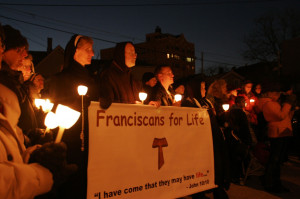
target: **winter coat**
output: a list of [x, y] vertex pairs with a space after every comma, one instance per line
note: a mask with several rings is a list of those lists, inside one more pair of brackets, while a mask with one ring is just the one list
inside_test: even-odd
[[84, 97], [87, 106], [91, 100], [98, 100], [97, 93], [95, 78], [89, 73], [88, 69], [80, 65], [78, 62], [74, 61], [73, 64], [66, 68], [61, 72], [52, 77], [48, 80], [46, 85], [44, 97], [49, 97], [51, 101], [57, 104], [60, 104], [68, 106], [73, 109], [80, 112], [81, 110], [81, 97], [78, 93], [77, 88], [80, 84], [88, 87], [87, 93]]
[[292, 136], [292, 128], [291, 121], [292, 117], [291, 112], [291, 105], [287, 103], [283, 104], [283, 106], [282, 106], [277, 102], [269, 98], [261, 98], [259, 103], [265, 119], [268, 123], [268, 137], [273, 138]]
[[36, 196], [50, 191], [53, 184], [52, 174], [49, 170], [36, 163], [30, 164], [24, 163], [23, 158], [25, 153], [24, 138], [21, 130], [17, 126], [18, 119], [20, 115], [20, 109], [17, 97], [12, 90], [0, 83], [0, 106], [2, 106], [0, 116], [0, 188], [0, 199], [30, 199]]

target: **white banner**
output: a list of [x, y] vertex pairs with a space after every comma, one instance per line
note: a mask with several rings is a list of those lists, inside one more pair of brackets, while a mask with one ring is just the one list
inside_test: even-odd
[[202, 109], [177, 107], [164, 107], [156, 108], [152, 106], [145, 105], [125, 104], [112, 104], [110, 108], [106, 110], [102, 110], [97, 102], [93, 102], [89, 108], [89, 149], [88, 172], [88, 182], [87, 199], [120, 198], [149, 198], [162, 199], [182, 197], [194, 193], [213, 188], [215, 187], [214, 180], [214, 167], [212, 135], [209, 116], [206, 110]]

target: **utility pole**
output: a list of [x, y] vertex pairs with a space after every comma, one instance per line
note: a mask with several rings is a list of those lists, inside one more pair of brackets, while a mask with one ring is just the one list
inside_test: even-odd
[[203, 54], [204, 54], [202, 50], [201, 55], [201, 74], [204, 74], [204, 62], [203, 59], [204, 61]]

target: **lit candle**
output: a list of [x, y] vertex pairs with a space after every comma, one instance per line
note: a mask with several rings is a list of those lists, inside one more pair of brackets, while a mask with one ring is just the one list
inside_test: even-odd
[[147, 97], [147, 93], [143, 92], [140, 92], [139, 95], [139, 99], [142, 101], [142, 105], [144, 101]]
[[47, 128], [46, 127], [45, 133], [46, 133], [50, 130], [48, 129], [53, 129], [57, 127], [58, 125], [55, 113], [51, 112], [48, 112], [45, 118], [45, 119], [44, 123]]
[[35, 99], [34, 103], [35, 101], [35, 106], [39, 109], [42, 107], [45, 102], [45, 100], [43, 99]]
[[228, 111], [229, 109], [229, 104], [223, 104], [222, 107], [224, 110], [224, 111]]
[[56, 113], [56, 117], [59, 127], [59, 129], [55, 142], [56, 143], [60, 142], [63, 135], [64, 129], [68, 129], [72, 127], [76, 122], [79, 118], [80, 114], [80, 112], [74, 110], [66, 106], [60, 104], [57, 106]]
[[175, 102], [178, 102], [182, 100], [182, 95], [181, 94], [177, 94], [173, 97], [175, 98]]
[[82, 123], [81, 132], [80, 136], [82, 144], [81, 145], [81, 150], [84, 151], [84, 104], [83, 102], [84, 98], [83, 100], [84, 95], [86, 95], [88, 88], [88, 87], [81, 85], [79, 85], [77, 89], [78, 91], [78, 93], [81, 97], [81, 103], [82, 113], [81, 111], [82, 117]]
[[88, 87], [81, 85], [79, 87], [78, 85], [77, 91], [78, 89], [78, 94], [82, 96], [86, 95], [88, 88]]
[[49, 99], [46, 99], [43, 105], [42, 104], [42, 108], [44, 112], [48, 112], [51, 111], [54, 105], [55, 104], [51, 103]]

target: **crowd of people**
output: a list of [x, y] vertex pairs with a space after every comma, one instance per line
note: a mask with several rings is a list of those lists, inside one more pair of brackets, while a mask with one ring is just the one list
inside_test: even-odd
[[[82, 108], [82, 99], [77, 93], [77, 86], [82, 85], [89, 87], [83, 105], [85, 113], [91, 101], [99, 101], [101, 109], [107, 109], [113, 103], [141, 104], [138, 93], [144, 91], [149, 95], [144, 103], [155, 107], [164, 106], [174, 106], [202, 108], [207, 110], [210, 116], [214, 150], [215, 176], [215, 184], [219, 186], [212, 190], [215, 198], [228, 198], [226, 191], [230, 188], [230, 183], [242, 183], [245, 177], [245, 170], [249, 165], [251, 158], [256, 158], [257, 162], [264, 168], [264, 177], [262, 182], [267, 191], [274, 192], [285, 192], [289, 190], [280, 183], [280, 165], [287, 157], [287, 149], [289, 137], [293, 136], [291, 120], [294, 112], [297, 108], [296, 99], [291, 86], [287, 86], [284, 91], [281, 84], [273, 82], [268, 85], [255, 84], [247, 79], [241, 87], [234, 87], [221, 78], [209, 84], [204, 78], [178, 82], [174, 82], [174, 75], [171, 66], [165, 65], [157, 66], [155, 71], [145, 73], [141, 81], [136, 80], [131, 72], [131, 68], [135, 66], [137, 55], [133, 42], [123, 42], [116, 45], [112, 63], [98, 74], [92, 73], [87, 67], [91, 62], [94, 55], [92, 38], [77, 34], [72, 36], [66, 46], [64, 54], [64, 63], [62, 71], [46, 79], [40, 74], [35, 72], [32, 57], [28, 52], [29, 45], [26, 38], [16, 29], [8, 25], [0, 26], [0, 162], [0, 198], [85, 198], [87, 184], [88, 131], [88, 114], [83, 115], [84, 123], [78, 122], [65, 133], [60, 143], [54, 143], [55, 130], [45, 134], [45, 127], [43, 121], [46, 115], [34, 106], [34, 98], [49, 98], [55, 105], [62, 104], [80, 112]], [[206, 198], [202, 191], [191, 196], [193, 198]], [[182, 100], [175, 100], [175, 94], [181, 94]], [[228, 109], [224, 108], [224, 104], [228, 104]], [[85, 132], [83, 135], [81, 129]]]

